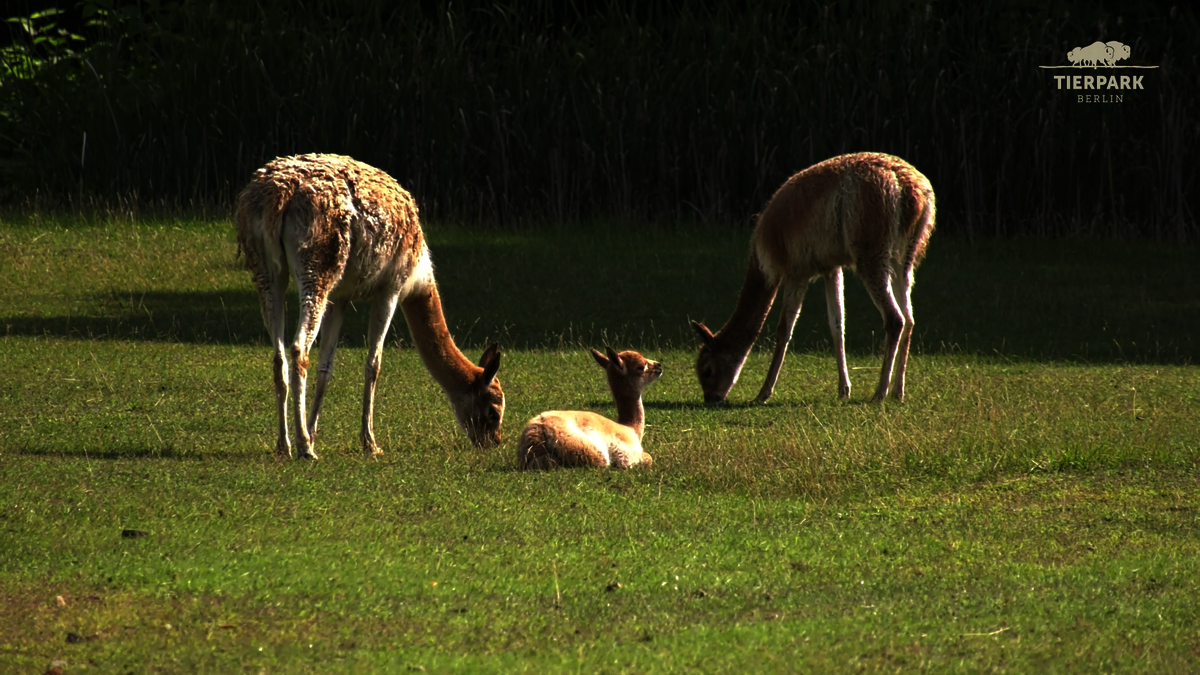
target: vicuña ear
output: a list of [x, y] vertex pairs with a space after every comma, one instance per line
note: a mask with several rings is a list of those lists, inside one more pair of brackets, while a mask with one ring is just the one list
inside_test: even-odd
[[711, 348], [712, 348], [715, 338], [712, 332], [703, 324], [693, 320], [691, 323], [692, 328], [700, 338], [703, 344]]
[[609, 359], [605, 355], [594, 349], [591, 349], [591, 353], [594, 359], [601, 368], [607, 370], [609, 363]]
[[485, 351], [480, 360], [479, 364], [484, 370], [481, 380], [486, 386], [490, 386], [497, 373], [500, 366], [501, 358], [501, 354], [498, 347], [498, 343], [492, 343]]
[[486, 364], [499, 353], [498, 343], [493, 342], [484, 351], [478, 363], [478, 367], [486, 367]]
[[627, 374], [627, 370], [626, 365], [617, 353], [610, 347], [606, 347], [608, 359], [613, 365], [614, 369], [621, 375], [623, 376]]

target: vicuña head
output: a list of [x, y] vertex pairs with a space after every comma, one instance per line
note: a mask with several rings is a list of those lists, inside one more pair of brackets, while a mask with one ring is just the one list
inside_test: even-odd
[[592, 412], [580, 411], [552, 411], [543, 413], [530, 420], [523, 430], [518, 446], [517, 460], [520, 467], [529, 470], [576, 466], [628, 468], [637, 465], [651, 466], [652, 458], [642, 450], [641, 441], [644, 430], [644, 410], [641, 399], [642, 391], [660, 377], [663, 371], [661, 363], [648, 360], [636, 351], [625, 351], [618, 354], [608, 347], [606, 355], [591, 349], [594, 360], [606, 371], [608, 383], [618, 410], [618, 418], [616, 422]]
[[[365, 454], [380, 454], [373, 431], [373, 403], [386, 334], [397, 306], [403, 311], [422, 362], [444, 390], [464, 431], [479, 447], [499, 443], [505, 396], [496, 377], [501, 355], [495, 343], [485, 351], [478, 365], [472, 364], [455, 345], [444, 320], [432, 266], [412, 197], [384, 172], [346, 157], [331, 155], [304, 155], [275, 159], [259, 170], [237, 199], [238, 247], [257, 286], [263, 317], [275, 352], [273, 366], [278, 425], [277, 458], [290, 457], [288, 351], [292, 364], [293, 415], [299, 458], [317, 459], [314, 446], [323, 399], [333, 375], [334, 359], [346, 306], [353, 300], [371, 300], [371, 306], [360, 440]], [[285, 294], [290, 275], [294, 277], [300, 296], [300, 318], [290, 350], [285, 347]], [[321, 337], [316, 387], [312, 408], [305, 420], [306, 386], [310, 350], [319, 331]]]
[[890, 393], [898, 401], [904, 397], [906, 365], [914, 322], [911, 299], [914, 274], [934, 227], [935, 201], [931, 183], [909, 163], [887, 154], [859, 153], [831, 158], [794, 175], [775, 193], [758, 220], [753, 236], [746, 275], [733, 315], [716, 334], [695, 320], [691, 325], [702, 342], [695, 367], [706, 403], [723, 402], [736, 382], [749, 353], [761, 330], [778, 291], [782, 286], [784, 303], [779, 319], [773, 360], [757, 400], [764, 403], [773, 393], [809, 283], [820, 276], [824, 280], [828, 317], [839, 369], [839, 397], [848, 399], [851, 390], [844, 345], [843, 266], [856, 270], [883, 317], [887, 339], [881, 372], [873, 400], [881, 401]]

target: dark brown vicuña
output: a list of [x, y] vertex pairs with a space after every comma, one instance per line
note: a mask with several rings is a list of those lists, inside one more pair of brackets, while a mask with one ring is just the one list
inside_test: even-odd
[[903, 400], [907, 359], [914, 322], [911, 299], [915, 270], [923, 256], [935, 222], [935, 197], [928, 179], [904, 160], [883, 153], [858, 153], [831, 158], [796, 174], [780, 187], [760, 215], [752, 239], [747, 273], [733, 315], [716, 334], [698, 321], [691, 324], [702, 342], [696, 368], [706, 402], [723, 402], [736, 381], [779, 290], [783, 288], [784, 304], [779, 321], [772, 364], [757, 400], [763, 403], [772, 396], [808, 285], [816, 277], [824, 277], [829, 321], [839, 368], [839, 397], [848, 399], [851, 389], [845, 354], [844, 333], [843, 267], [855, 269], [882, 315], [887, 339], [881, 373], [873, 400], [880, 401], [890, 393], [898, 400]]

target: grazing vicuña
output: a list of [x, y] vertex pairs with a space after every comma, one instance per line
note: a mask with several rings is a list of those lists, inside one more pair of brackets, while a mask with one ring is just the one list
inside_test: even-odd
[[[313, 449], [323, 399], [333, 374], [334, 360], [346, 306], [352, 300], [371, 300], [371, 306], [360, 440], [365, 454], [380, 454], [373, 432], [373, 404], [385, 337], [398, 304], [403, 312], [423, 363], [446, 393], [459, 423], [474, 443], [481, 446], [499, 443], [505, 397], [496, 376], [501, 361], [497, 344], [490, 345], [476, 367], [457, 348], [446, 325], [414, 199], [386, 173], [347, 157], [311, 154], [275, 159], [259, 170], [237, 199], [238, 245], [258, 289], [263, 316], [274, 350], [274, 380], [278, 419], [277, 457], [291, 457], [288, 424], [289, 381], [285, 348], [285, 293], [291, 271], [300, 292], [300, 318], [291, 348], [293, 407], [299, 458], [317, 459]], [[313, 406], [305, 422], [305, 390], [310, 348], [320, 331], [320, 358]]]
[[778, 289], [783, 286], [784, 304], [779, 319], [773, 360], [757, 400], [763, 403], [772, 396], [808, 285], [815, 277], [824, 277], [829, 322], [839, 369], [839, 397], [848, 399], [851, 387], [846, 363], [844, 333], [843, 266], [856, 270], [884, 319], [886, 338], [881, 375], [873, 400], [880, 401], [890, 393], [898, 400], [903, 400], [907, 357], [914, 324], [911, 297], [915, 269], [922, 258], [935, 221], [935, 197], [929, 181], [909, 163], [887, 154], [863, 153], [834, 157], [795, 174], [776, 192], [759, 218], [752, 237], [749, 264], [733, 315], [716, 334], [694, 320], [691, 325], [702, 341], [696, 369], [706, 402], [723, 402], [736, 381], [748, 355], [763, 326]]
[[662, 364], [647, 359], [633, 350], [618, 354], [608, 347], [607, 356], [593, 349], [592, 356], [606, 372], [609, 385], [618, 410], [617, 423], [596, 413], [584, 411], [553, 411], [542, 413], [528, 422], [520, 438], [517, 456], [519, 466], [524, 469], [549, 469], [557, 467], [584, 466], [626, 468], [636, 465], [651, 466], [652, 458], [642, 450], [641, 441], [644, 430], [644, 411], [641, 399], [642, 391], [662, 375]]

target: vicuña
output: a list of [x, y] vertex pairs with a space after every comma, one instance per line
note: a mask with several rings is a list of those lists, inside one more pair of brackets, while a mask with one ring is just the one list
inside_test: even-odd
[[[289, 380], [285, 346], [285, 293], [291, 271], [299, 291], [299, 323], [290, 350], [297, 451], [300, 458], [317, 459], [314, 447], [322, 403], [333, 374], [334, 358], [347, 304], [353, 300], [371, 300], [360, 440], [365, 454], [381, 454], [373, 432], [373, 408], [385, 337], [398, 304], [402, 310], [423, 363], [443, 389], [462, 428], [477, 446], [499, 443], [505, 396], [496, 377], [501, 357], [496, 343], [489, 346], [476, 367], [457, 349], [444, 320], [440, 299], [414, 199], [386, 173], [345, 156], [311, 154], [275, 159], [259, 170], [237, 199], [238, 247], [257, 286], [264, 320], [274, 349], [274, 384], [278, 421], [277, 457], [291, 457], [288, 427]], [[305, 421], [306, 382], [310, 350], [319, 331], [320, 358], [312, 409]]]
[[609, 386], [618, 410], [618, 418], [616, 422], [596, 413], [584, 411], [547, 411], [530, 420], [522, 432], [518, 446], [518, 463], [521, 468], [530, 470], [577, 466], [628, 468], [637, 465], [651, 466], [652, 458], [642, 450], [641, 441], [644, 432], [645, 418], [641, 397], [642, 391], [661, 376], [663, 371], [660, 363], [648, 360], [636, 351], [625, 351], [618, 354], [608, 347], [606, 356], [593, 349], [591, 353], [596, 362], [606, 371]]
[[778, 189], [760, 216], [751, 239], [749, 266], [733, 315], [716, 334], [694, 320], [691, 325], [702, 341], [695, 368], [707, 403], [724, 401], [735, 382], [760, 332], [779, 288], [783, 286], [783, 305], [778, 324], [775, 349], [769, 372], [756, 400], [766, 402], [773, 393], [808, 285], [816, 277], [824, 277], [828, 317], [839, 369], [839, 397], [849, 398], [851, 387], [845, 356], [844, 329], [843, 267], [855, 269], [883, 317], [886, 337], [882, 368], [873, 400], [882, 401], [890, 392], [897, 401], [904, 397], [906, 365], [914, 322], [911, 297], [915, 269], [923, 256], [935, 222], [935, 197], [928, 179], [905, 161], [886, 154], [858, 153], [831, 158], [794, 175]]

